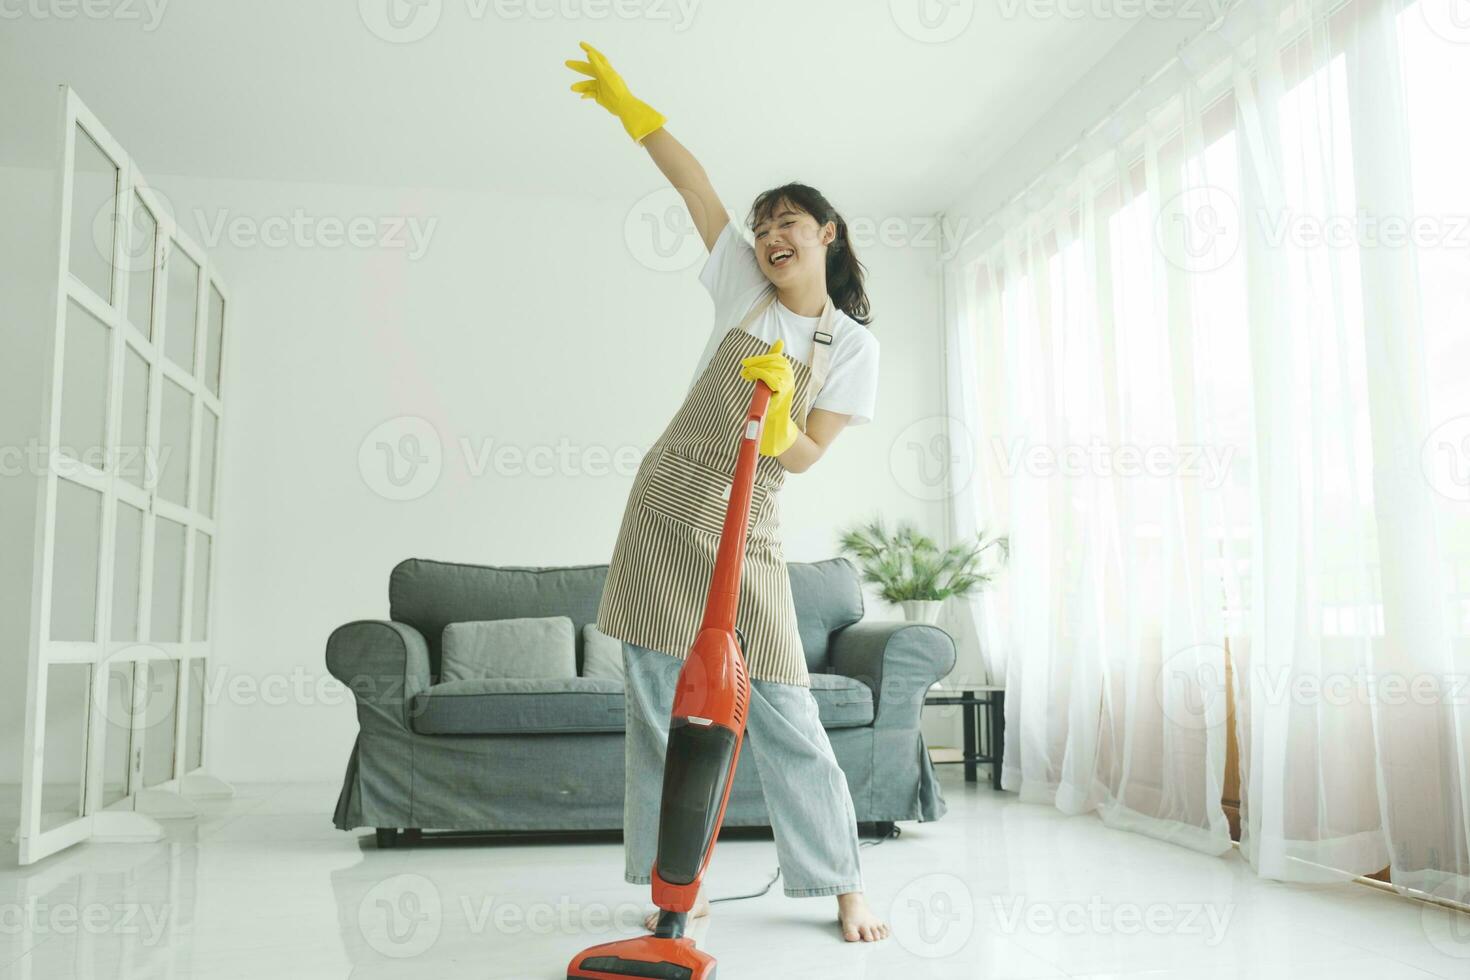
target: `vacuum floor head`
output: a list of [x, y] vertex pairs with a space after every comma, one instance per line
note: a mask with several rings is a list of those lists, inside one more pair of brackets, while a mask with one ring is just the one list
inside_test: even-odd
[[714, 958], [698, 950], [690, 938], [667, 939], [649, 936], [596, 945], [580, 953], [572, 960], [567, 972], [567, 980], [628, 980], [633, 977], [649, 980], [715, 980], [716, 962]]

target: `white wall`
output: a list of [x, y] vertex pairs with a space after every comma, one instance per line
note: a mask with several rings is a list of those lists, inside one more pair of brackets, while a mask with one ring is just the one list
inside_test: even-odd
[[[322, 662], [330, 630], [354, 618], [387, 617], [387, 575], [396, 562], [413, 556], [464, 562], [543, 565], [605, 562], [609, 559], [636, 463], [680, 402], [711, 327], [711, 304], [697, 280], [698, 242], [689, 269], [659, 272], [640, 262], [648, 247], [624, 239], [632, 202], [622, 201], [154, 177], [176, 214], [218, 262], [231, 290], [216, 623], [219, 692], [208, 746], [211, 770], [229, 780], [339, 779], [356, 729], [355, 713]], [[942, 412], [938, 376], [938, 275], [932, 246], [865, 249], [884, 372], [875, 422], [846, 432], [817, 468], [789, 479], [782, 502], [788, 560], [813, 560], [835, 555], [838, 527], [876, 512], [913, 519], [936, 534], [942, 530], [942, 510], [909, 494], [889, 463], [895, 436], [911, 422]], [[358, 449], [377, 425], [408, 416], [425, 419], [438, 439], [443, 472], [429, 491], [411, 501], [384, 498], [382, 461], [360, 470]], [[414, 219], [431, 232], [423, 249], [322, 244], [333, 221]], [[545, 475], [471, 470], [460, 441], [474, 449], [569, 447], [573, 463]], [[589, 452], [624, 450], [628, 464], [622, 473], [591, 475]], [[297, 214], [304, 218], [279, 246], [257, 240]], [[870, 601], [869, 614], [897, 618], [897, 612]], [[650, 166], [649, 191], [661, 186]]]

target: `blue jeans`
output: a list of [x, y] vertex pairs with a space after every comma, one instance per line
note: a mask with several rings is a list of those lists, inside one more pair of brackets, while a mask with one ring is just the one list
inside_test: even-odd
[[[862, 890], [856, 816], [846, 778], [838, 765], [808, 687], [756, 680], [752, 686], [741, 764], [756, 764], [772, 828], [786, 895], [796, 897], [835, 895]], [[656, 854], [664, 764], [674, 692], [684, 660], [626, 642], [623, 646], [626, 700], [625, 880], [637, 884], [648, 884]]]

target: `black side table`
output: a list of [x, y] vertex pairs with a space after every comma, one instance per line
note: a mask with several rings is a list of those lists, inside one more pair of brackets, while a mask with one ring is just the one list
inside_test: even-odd
[[[977, 782], [977, 764], [989, 764], [991, 768], [991, 785], [994, 790], [1001, 790], [1001, 769], [1004, 751], [1004, 708], [1005, 690], [999, 687], [987, 686], [960, 690], [956, 693], [949, 691], [932, 692], [925, 696], [924, 705], [956, 705], [961, 707], [963, 734], [963, 760], [966, 782]], [[980, 717], [983, 709], [985, 718]]]

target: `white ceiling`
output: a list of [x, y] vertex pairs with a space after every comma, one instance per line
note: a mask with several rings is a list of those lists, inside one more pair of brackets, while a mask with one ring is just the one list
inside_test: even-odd
[[[821, 187], [835, 200], [903, 214], [928, 214], [951, 202], [1122, 36], [1129, 22], [1003, 15], [1027, 6], [978, 0], [578, 0], [415, 0], [187, 0], [105, 0], [102, 17], [86, 17], [82, 0], [29, 0], [8, 5], [0, 25], [0, 161], [33, 165], [49, 160], [56, 84], [70, 83], [150, 173], [412, 187], [492, 188], [515, 193], [625, 194], [650, 191], [659, 178], [611, 116], [567, 91], [575, 76], [562, 64], [585, 38], [605, 52], [638, 95], [668, 114], [670, 130], [697, 152], [730, 205], [767, 185], [797, 178]], [[421, 40], [390, 44], [371, 29], [391, 3], [418, 14], [407, 32], [433, 26]], [[899, 25], [922, 6], [949, 14], [936, 31], [963, 31], [941, 43], [919, 41]]]

